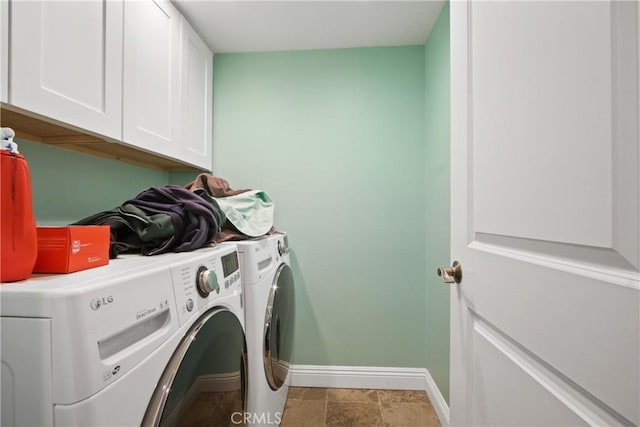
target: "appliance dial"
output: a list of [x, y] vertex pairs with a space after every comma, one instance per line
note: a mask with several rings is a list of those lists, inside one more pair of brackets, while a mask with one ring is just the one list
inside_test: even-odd
[[203, 297], [207, 297], [209, 293], [214, 292], [219, 293], [219, 286], [216, 273], [203, 266], [201, 266], [198, 270], [196, 282], [196, 287], [199, 293]]
[[280, 256], [282, 256], [286, 253], [288, 248], [286, 247], [285, 243], [281, 240], [279, 240], [277, 246], [278, 252]]

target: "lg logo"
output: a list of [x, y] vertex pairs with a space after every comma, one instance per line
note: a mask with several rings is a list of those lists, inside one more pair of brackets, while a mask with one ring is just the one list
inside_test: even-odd
[[114, 300], [113, 296], [109, 296], [107, 297], [97, 298], [92, 300], [90, 304], [91, 309], [95, 311], [96, 310], [105, 305], [112, 303]]

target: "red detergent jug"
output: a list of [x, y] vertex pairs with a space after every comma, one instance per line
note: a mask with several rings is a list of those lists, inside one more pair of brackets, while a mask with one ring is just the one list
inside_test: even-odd
[[0, 282], [12, 282], [27, 279], [31, 274], [34, 267], [37, 255], [37, 239], [35, 218], [33, 212], [30, 176], [27, 163], [22, 155], [11, 151], [1, 150], [0, 177]]

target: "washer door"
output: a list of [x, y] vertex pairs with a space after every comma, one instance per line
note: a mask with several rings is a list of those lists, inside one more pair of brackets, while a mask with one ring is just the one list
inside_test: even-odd
[[243, 425], [247, 389], [246, 382], [246, 344], [243, 329], [237, 317], [227, 309], [214, 308], [202, 315], [189, 330], [176, 349], [162, 375], [154, 392], [141, 425], [146, 426], [237, 425]]
[[265, 372], [267, 381], [272, 390], [278, 390], [284, 383], [288, 374], [291, 361], [293, 342], [294, 308], [294, 287], [292, 271], [288, 265], [282, 263], [276, 272], [267, 303], [264, 327], [264, 346], [263, 351]]

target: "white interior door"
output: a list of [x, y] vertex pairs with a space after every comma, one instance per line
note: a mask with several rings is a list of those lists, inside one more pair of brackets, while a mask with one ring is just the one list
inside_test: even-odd
[[634, 2], [473, 2], [451, 2], [452, 134], [452, 258], [462, 262], [463, 280], [451, 288], [451, 423], [455, 425], [640, 425], [640, 318], [639, 145], [638, 4]]

